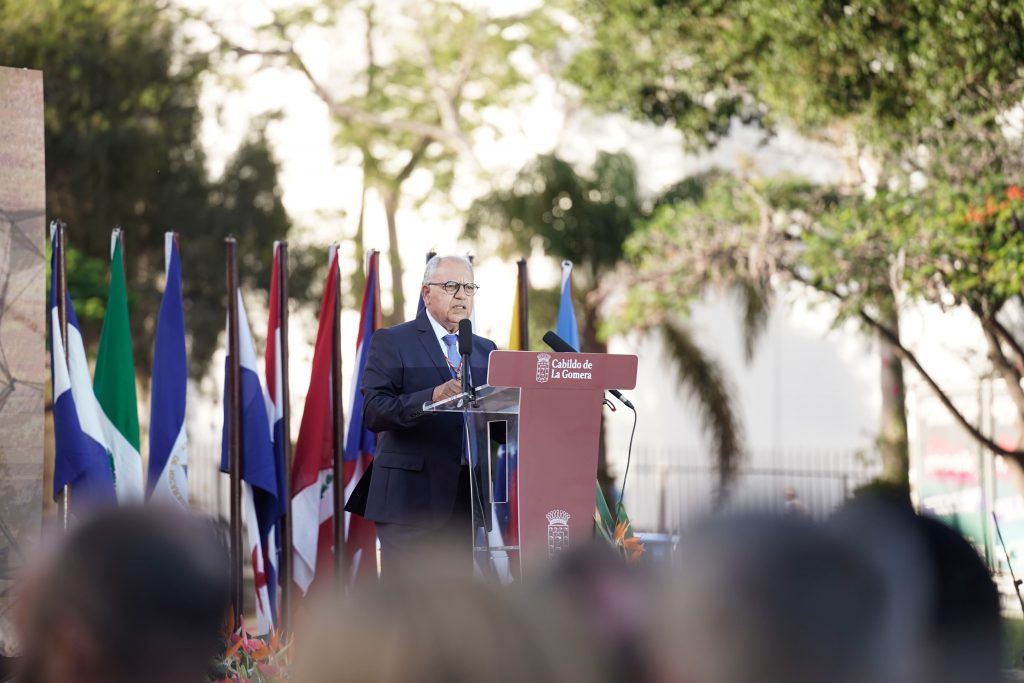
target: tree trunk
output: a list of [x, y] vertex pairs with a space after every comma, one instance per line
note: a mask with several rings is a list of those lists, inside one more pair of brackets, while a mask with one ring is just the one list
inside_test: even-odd
[[[359, 297], [365, 286], [365, 275], [363, 266], [365, 257], [364, 229], [367, 194], [370, 180], [369, 168], [364, 156], [360, 205], [356, 230], [353, 241], [356, 265], [351, 278], [351, 291], [355, 297]], [[361, 302], [355, 299], [354, 306], [359, 307]], [[364, 155], [369, 153], [365, 149]]]
[[400, 195], [400, 186], [393, 186], [384, 191], [384, 203], [388, 228], [389, 246], [388, 260], [391, 272], [393, 304], [391, 314], [385, 318], [388, 326], [397, 324], [405, 321], [405, 299], [402, 281], [403, 277], [403, 271], [399, 249], [396, 217]]
[[[1016, 458], [1004, 456], [1010, 480], [1016, 492], [1020, 495], [1024, 495], [1024, 465]], [[1018, 416], [1018, 438], [1016, 444], [1016, 450], [1024, 450], [1024, 416]]]
[[[882, 461], [882, 472], [878, 480], [899, 488], [909, 490], [909, 450], [906, 409], [906, 391], [902, 362], [891, 342], [878, 334], [880, 363], [880, 385], [882, 394], [881, 409], [881, 422], [878, 442]], [[890, 298], [881, 305], [880, 320], [899, 337], [899, 316], [894, 303]]]

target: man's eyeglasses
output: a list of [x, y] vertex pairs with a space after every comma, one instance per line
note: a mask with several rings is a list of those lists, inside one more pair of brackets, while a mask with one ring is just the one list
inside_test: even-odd
[[441, 287], [447, 294], [454, 296], [462, 287], [468, 296], [474, 296], [480, 287], [474, 283], [462, 283], [454, 281], [447, 281], [445, 282], [427, 282], [426, 285]]

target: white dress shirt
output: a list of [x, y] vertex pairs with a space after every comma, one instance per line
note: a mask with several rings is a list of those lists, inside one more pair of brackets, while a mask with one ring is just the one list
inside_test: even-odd
[[431, 325], [436, 337], [444, 358], [448, 359], [448, 347], [443, 338], [450, 334], [454, 334], [458, 337], [458, 329], [454, 332], [450, 332], [434, 319], [429, 310], [426, 310], [426, 315]]

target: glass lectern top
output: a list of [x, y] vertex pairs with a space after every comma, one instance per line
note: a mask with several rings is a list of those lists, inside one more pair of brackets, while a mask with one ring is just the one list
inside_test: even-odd
[[520, 389], [516, 387], [493, 387], [489, 385], [482, 385], [476, 389], [476, 400], [472, 405], [468, 401], [467, 394], [462, 393], [444, 400], [432, 403], [428, 402], [423, 405], [424, 412], [463, 412], [501, 414], [518, 414], [519, 408]]

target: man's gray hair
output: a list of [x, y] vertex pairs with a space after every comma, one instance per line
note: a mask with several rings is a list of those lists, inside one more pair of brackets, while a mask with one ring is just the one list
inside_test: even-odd
[[474, 271], [472, 263], [466, 256], [454, 255], [443, 256], [435, 255], [427, 261], [425, 268], [422, 284], [425, 285], [429, 282], [432, 282], [438, 268], [443, 261], [456, 261], [465, 265], [470, 270], [471, 276]]

